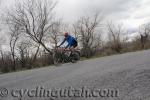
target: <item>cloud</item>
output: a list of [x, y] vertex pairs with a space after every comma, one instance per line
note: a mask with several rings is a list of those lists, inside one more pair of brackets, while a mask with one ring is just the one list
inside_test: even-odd
[[[101, 12], [101, 13], [104, 17], [107, 20], [111, 20], [114, 22], [124, 23], [126, 27], [131, 28], [136, 28], [140, 25], [144, 23], [149, 23], [150, 21], [150, 10], [149, 12], [150, 6], [150, 0], [57, 0], [58, 1], [58, 5], [56, 6], [57, 16], [62, 17], [63, 17], [65, 21], [69, 22], [73, 22], [77, 20], [80, 17], [84, 15], [89, 15], [96, 11], [97, 12]], [[8, 7], [16, 0], [2, 0], [3, 5], [1, 6], [7, 5]]]
[[145, 22], [150, 20], [149, 18], [150, 14], [149, 10], [150, 8], [150, 1], [148, 0], [58, 0], [57, 11], [60, 16], [63, 16], [66, 21], [71, 22], [75, 20], [81, 16], [89, 14], [91, 14], [96, 11], [98, 12], [102, 12], [102, 13], [105, 17], [107, 20], [111, 20], [117, 22], [124, 22], [127, 27], [129, 26], [133, 28], [136, 27], [141, 24], [145, 23]]
[[115, 14], [117, 13], [129, 11], [130, 9], [134, 7], [138, 7], [138, 2], [135, 2], [135, 0], [91, 0], [93, 1], [89, 0], [58, 0], [59, 2], [58, 6], [60, 9], [62, 13], [67, 14], [68, 12], [68, 16], [72, 14], [75, 15], [76, 13], [76, 15], [80, 14], [84, 15], [86, 13], [90, 12], [90, 13], [94, 11], [99, 11], [104, 13], [102, 14], [108, 15]]

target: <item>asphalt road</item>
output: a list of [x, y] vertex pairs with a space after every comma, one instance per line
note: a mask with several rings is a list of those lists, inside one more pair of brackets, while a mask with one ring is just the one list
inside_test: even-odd
[[145, 50], [147, 51], [142, 51], [138, 52], [130, 53], [105, 57], [82, 61], [74, 64], [70, 63], [55, 67], [48, 67], [37, 69], [19, 72], [0, 75], [0, 100], [150, 100], [150, 50]]

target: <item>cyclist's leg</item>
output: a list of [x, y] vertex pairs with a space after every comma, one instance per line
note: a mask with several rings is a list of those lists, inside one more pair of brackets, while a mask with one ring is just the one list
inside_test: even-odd
[[77, 43], [76, 43], [70, 47], [71, 53], [74, 54], [75, 50], [76, 46], [77, 48]]

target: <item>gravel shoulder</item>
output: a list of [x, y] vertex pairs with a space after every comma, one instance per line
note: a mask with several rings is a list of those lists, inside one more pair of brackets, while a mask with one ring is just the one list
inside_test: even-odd
[[7, 88], [9, 92], [9, 96], [1, 98], [3, 97], [0, 96], [0, 100], [18, 100], [21, 98], [13, 97], [12, 98], [12, 93], [11, 95], [12, 90], [21, 89], [25, 90], [26, 89], [31, 90], [29, 89], [34, 89], [39, 86], [43, 87], [45, 89], [51, 89], [55, 88], [60, 89], [64, 89], [70, 87], [77, 89], [81, 89], [83, 87], [88, 87], [88, 89], [116, 89], [120, 92], [119, 93], [118, 97], [84, 97], [70, 97], [58, 98], [54, 97], [52, 98], [48, 97], [44, 98], [45, 97], [39, 98], [40, 97], [32, 98], [27, 95], [25, 95], [20, 99], [23, 100], [150, 100], [150, 50], [145, 50], [143, 51], [135, 52], [118, 55], [114, 55], [112, 56], [93, 59], [82, 61], [77, 62], [79, 63], [72, 64], [70, 63], [66, 64], [56, 67], [52, 67], [50, 68], [48, 67], [37, 69], [25, 71], [0, 75], [0, 89], [3, 88]]

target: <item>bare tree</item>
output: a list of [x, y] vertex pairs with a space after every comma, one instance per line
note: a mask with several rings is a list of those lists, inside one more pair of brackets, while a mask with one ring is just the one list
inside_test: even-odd
[[92, 55], [93, 51], [93, 47], [95, 47], [95, 42], [94, 42], [97, 35], [95, 35], [100, 33], [95, 30], [98, 28], [100, 28], [101, 20], [102, 22], [102, 17], [98, 16], [100, 15], [96, 13], [94, 16], [90, 17], [89, 16], [83, 17], [80, 19], [79, 19], [77, 23], [73, 25], [74, 29], [74, 33], [78, 39], [77, 35], [78, 37], [78, 35], [82, 37], [81, 42], [81, 43], [83, 47], [82, 49], [83, 53], [84, 56], [89, 57]]
[[16, 44], [19, 38], [20, 32], [19, 33], [19, 28], [16, 24], [14, 27], [10, 27], [10, 40], [9, 44], [12, 57], [13, 63], [12, 68], [14, 72], [16, 69], [16, 62], [15, 55], [16, 57], [15, 50]]
[[[4, 65], [2, 63], [4, 62], [3, 57], [3, 53], [2, 49], [1, 45], [2, 47], [2, 43], [0, 40], [0, 71], [1, 69], [1, 65]], [[1, 28], [0, 31], [1, 33]], [[0, 39], [1, 40], [1, 36]]]
[[[3, 26], [2, 21], [2, 17], [0, 20], [0, 73], [3, 72], [8, 72], [9, 70], [8, 66], [6, 65], [10, 64], [11, 66], [12, 62], [13, 61], [9, 62], [11, 60], [8, 61], [9, 58], [11, 58], [11, 54], [7, 55], [8, 52], [6, 51], [9, 49], [4, 49], [9, 45], [5, 44], [7, 43], [7, 34], [6, 36], [3, 30], [3, 28], [2, 24]], [[0, 4], [2, 1], [3, 0], [0, 0]], [[0, 5], [1, 7], [1, 3]]]
[[32, 45], [28, 42], [27, 42], [22, 41], [17, 44], [18, 55], [17, 59], [20, 61], [21, 65], [22, 69], [23, 68], [27, 67], [27, 64], [30, 65], [28, 67], [31, 67], [30, 61], [31, 62], [29, 50], [31, 46]]
[[150, 25], [142, 25], [139, 29], [140, 38], [141, 48], [144, 49], [146, 45], [147, 41], [148, 43], [150, 32]]
[[4, 67], [5, 61], [4, 60], [4, 56], [3, 52], [2, 45], [4, 41], [4, 37], [0, 37], [0, 69], [1, 69], [3, 65]]
[[16, 25], [20, 28], [21, 32], [27, 35], [31, 39], [38, 44], [40, 44], [44, 49], [50, 53], [52, 52], [46, 47], [45, 42], [44, 40], [53, 24], [54, 19], [54, 15], [53, 10], [56, 4], [57, 3], [55, 3], [51, 1], [48, 2], [47, 0], [27, 0], [27, 2], [20, 3], [16, 4], [14, 11], [12, 11], [12, 10], [7, 13], [7, 17], [6, 20], [8, 25], [12, 26]]
[[79, 33], [78, 27], [79, 29], [78, 25], [78, 22], [75, 23], [71, 26], [73, 26], [72, 29], [74, 35], [77, 40], [79, 40], [80, 35], [79, 35], [78, 31]]
[[100, 51], [103, 47], [103, 43], [102, 36], [101, 34], [97, 34], [94, 40], [94, 42], [93, 49], [95, 53]]
[[119, 53], [120, 53], [120, 52], [122, 48], [122, 37], [121, 37], [123, 33], [124, 35], [124, 30], [122, 24], [116, 25], [115, 26], [112, 22], [108, 22], [107, 24], [108, 34], [109, 42], [111, 49]]
[[59, 37], [62, 32], [61, 33], [63, 25], [61, 21], [59, 19], [59, 21], [54, 23], [51, 28], [51, 36], [50, 34], [51, 41], [54, 45], [54, 49], [58, 44], [59, 40]]
[[2, 61], [0, 65], [4, 65], [5, 61], [4, 63], [4, 55], [2, 50], [0, 50], [1, 58]]

